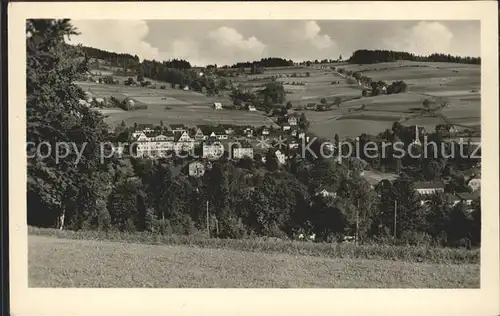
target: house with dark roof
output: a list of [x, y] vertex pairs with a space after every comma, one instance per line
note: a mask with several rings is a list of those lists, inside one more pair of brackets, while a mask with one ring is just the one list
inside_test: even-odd
[[454, 126], [456, 125], [450, 124], [437, 124], [435, 129], [437, 133], [438, 132], [444, 133], [442, 132], [449, 133], [457, 133], [458, 131], [458, 129]]
[[316, 191], [315, 195], [318, 196], [320, 195], [324, 197], [331, 197], [336, 198], [337, 196], [337, 194], [333, 188], [329, 187], [323, 187]]
[[305, 107], [305, 109], [310, 110], [315, 110], [317, 105], [315, 104], [317, 103], [308, 103]]

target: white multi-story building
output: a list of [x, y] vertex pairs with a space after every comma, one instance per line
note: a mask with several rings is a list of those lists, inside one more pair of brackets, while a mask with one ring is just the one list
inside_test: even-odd
[[194, 140], [185, 132], [177, 136], [175, 140], [173, 135], [165, 135], [161, 134], [152, 136], [148, 136], [143, 132], [139, 132], [132, 135], [134, 141], [136, 145], [136, 153], [138, 157], [165, 157], [169, 151], [174, 151], [179, 154], [182, 151], [190, 151], [194, 149]]
[[253, 159], [254, 155], [254, 152], [252, 147], [245, 148], [239, 147], [241, 148], [233, 148], [232, 158], [235, 159], [241, 159], [245, 157], [249, 157], [249, 158]]
[[135, 139], [136, 147], [136, 153], [138, 157], [143, 157], [147, 156], [151, 157], [155, 157], [163, 155], [166, 155], [168, 151], [173, 150], [174, 142], [170, 140], [164, 135], [160, 135], [153, 137], [147, 137], [143, 132]]

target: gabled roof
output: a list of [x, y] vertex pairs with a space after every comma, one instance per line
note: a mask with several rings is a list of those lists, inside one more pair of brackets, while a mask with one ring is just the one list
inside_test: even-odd
[[321, 188], [316, 191], [316, 194], [318, 194], [324, 191], [331, 193], [335, 193], [336, 195], [336, 191], [333, 187], [329, 186], [322, 186], [324, 187], [319, 187]]
[[[183, 133], [178, 133], [175, 135], [175, 139], [174, 139], [176, 142], [180, 140], [179, 139], [185, 134]], [[189, 137], [189, 134], [188, 135]]]

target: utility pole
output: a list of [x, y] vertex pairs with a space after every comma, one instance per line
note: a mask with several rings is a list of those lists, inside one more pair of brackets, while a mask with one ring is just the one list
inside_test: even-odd
[[356, 217], [356, 223], [355, 240], [355, 244], [358, 245], [359, 231], [359, 197], [357, 200]]
[[216, 227], [216, 238], [218, 238], [219, 232], [219, 225], [217, 217], [215, 217]]
[[207, 235], [209, 239], [210, 237], [209, 220], [209, 203], [207, 200], [206, 205], [206, 217], [207, 231]]
[[395, 200], [394, 203], [394, 239], [396, 239], [397, 225], [397, 200]]

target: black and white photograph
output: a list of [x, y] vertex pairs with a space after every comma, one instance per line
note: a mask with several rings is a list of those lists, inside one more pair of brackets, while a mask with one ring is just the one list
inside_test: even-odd
[[[23, 154], [11, 157], [10, 164], [20, 163], [17, 195], [25, 207], [23, 232], [26, 236], [27, 289], [142, 288], [413, 289], [484, 289], [484, 216], [497, 220], [490, 232], [498, 231], [498, 183], [485, 184], [486, 173], [491, 181], [498, 181], [498, 159], [490, 170], [484, 164], [486, 153], [498, 152], [498, 101], [491, 98], [498, 90], [498, 76], [485, 84], [484, 24], [473, 9], [469, 18], [452, 19], [441, 11], [442, 17], [394, 19], [376, 17], [355, 19], [332, 13], [330, 17], [268, 16], [263, 3], [260, 18], [196, 17], [184, 12], [182, 18], [143, 16], [121, 10], [110, 18], [72, 13], [23, 17], [24, 37], [16, 39], [23, 51], [25, 70], [20, 78], [25, 78], [24, 103], [15, 104], [25, 119], [18, 144]], [[498, 239], [487, 244], [498, 256]], [[495, 89], [489, 100], [485, 102], [485, 89]], [[484, 114], [493, 115], [486, 130]], [[486, 206], [485, 196], [496, 200]], [[489, 288], [498, 292], [498, 282]]]

